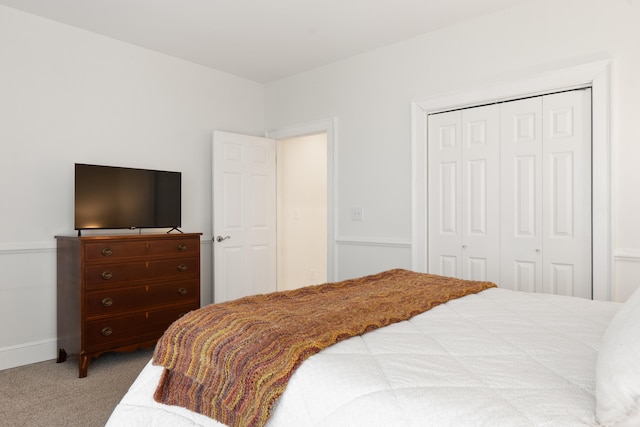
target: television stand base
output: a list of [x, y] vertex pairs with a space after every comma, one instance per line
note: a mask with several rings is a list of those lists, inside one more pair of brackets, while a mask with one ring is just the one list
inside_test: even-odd
[[165, 233], [169, 234], [174, 230], [179, 231], [177, 232], [182, 233], [184, 232], [180, 230], [180, 229], [176, 227], [173, 227]]

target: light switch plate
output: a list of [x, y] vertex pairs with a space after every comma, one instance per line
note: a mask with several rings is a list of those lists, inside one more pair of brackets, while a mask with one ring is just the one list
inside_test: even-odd
[[363, 221], [363, 209], [360, 207], [352, 207], [351, 210], [351, 221]]

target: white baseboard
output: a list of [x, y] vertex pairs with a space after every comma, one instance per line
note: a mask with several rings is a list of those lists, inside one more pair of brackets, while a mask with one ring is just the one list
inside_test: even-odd
[[51, 360], [57, 358], [57, 343], [56, 339], [46, 340], [22, 344], [18, 345], [0, 348], [0, 370]]

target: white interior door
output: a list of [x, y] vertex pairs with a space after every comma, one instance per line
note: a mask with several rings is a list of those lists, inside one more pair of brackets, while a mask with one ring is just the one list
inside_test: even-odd
[[543, 292], [592, 298], [592, 219], [591, 215], [592, 197], [591, 166], [591, 89], [583, 89], [543, 96], [543, 229], [544, 233], [543, 250]]
[[452, 277], [462, 277], [462, 258], [461, 253], [462, 241], [461, 218], [462, 212], [461, 179], [461, 163], [462, 157], [461, 138], [462, 116], [460, 110], [428, 116], [428, 138], [429, 142], [428, 161], [428, 181], [429, 185], [428, 200], [429, 209], [428, 222], [428, 271], [432, 273]]
[[429, 138], [429, 226], [429, 271], [435, 274], [468, 279], [498, 281], [500, 276], [499, 166], [499, 106], [491, 105], [430, 115], [428, 124]]
[[499, 188], [500, 182], [500, 150], [499, 105], [489, 105], [462, 110], [462, 215], [462, 227], [463, 235], [462, 242], [463, 278], [470, 280], [492, 281], [496, 282], [500, 280], [500, 218], [499, 214], [500, 196]]
[[542, 99], [538, 97], [504, 103], [501, 107], [501, 167], [502, 171], [501, 190], [501, 256], [502, 272], [500, 285], [509, 289], [531, 292], [542, 292], [542, 283], [543, 271], [542, 253], [543, 247], [542, 200], [542, 148], [543, 144], [542, 131]]
[[216, 303], [230, 300], [249, 295], [276, 291], [276, 141], [271, 139], [214, 131], [212, 140], [213, 170], [212, 175], [213, 231], [214, 299]]
[[431, 115], [428, 119], [428, 260], [431, 273], [476, 280], [491, 280], [508, 289], [569, 295], [592, 298], [591, 141], [591, 90], [582, 89]]
[[501, 141], [502, 169], [502, 268], [501, 286], [517, 290], [578, 296], [588, 298], [592, 297], [591, 214], [591, 172], [590, 89], [565, 92], [505, 103], [501, 109], [502, 134]]

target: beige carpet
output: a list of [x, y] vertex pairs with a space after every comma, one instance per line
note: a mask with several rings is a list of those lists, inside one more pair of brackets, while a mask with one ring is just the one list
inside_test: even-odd
[[11, 369], [0, 371], [0, 427], [77, 426], [87, 427], [104, 426], [110, 414], [144, 366], [151, 358], [153, 349], [127, 353], [108, 353], [90, 362], [87, 378], [78, 379], [78, 366], [76, 357], [69, 357], [66, 362], [58, 364], [53, 360]]

